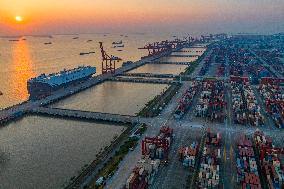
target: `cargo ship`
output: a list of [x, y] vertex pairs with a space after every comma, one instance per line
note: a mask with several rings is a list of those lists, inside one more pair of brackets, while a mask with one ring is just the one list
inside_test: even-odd
[[52, 92], [64, 87], [69, 86], [67, 85], [78, 83], [85, 80], [89, 79], [92, 75], [96, 73], [96, 67], [86, 66], [78, 66], [80, 67], [68, 70], [64, 70], [57, 73], [53, 73], [48, 75], [44, 74], [39, 75], [38, 77], [32, 78], [28, 80], [27, 85], [28, 91], [30, 95], [30, 99], [33, 100], [40, 99], [50, 95]]

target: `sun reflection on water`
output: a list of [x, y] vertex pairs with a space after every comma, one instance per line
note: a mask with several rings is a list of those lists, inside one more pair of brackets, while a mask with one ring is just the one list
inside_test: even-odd
[[26, 41], [20, 40], [20, 41], [14, 44], [13, 49], [12, 57], [13, 57], [12, 65], [14, 71], [10, 74], [11, 88], [17, 90], [17, 99], [22, 100], [26, 100], [28, 97], [27, 84], [27, 80], [34, 76], [35, 74], [33, 70], [33, 66], [29, 50], [28, 45]]

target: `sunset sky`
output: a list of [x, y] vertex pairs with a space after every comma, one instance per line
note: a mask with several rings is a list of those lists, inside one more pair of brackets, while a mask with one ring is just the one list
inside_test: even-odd
[[272, 33], [284, 31], [284, 0], [150, 0], [48, 0], [0, 0], [0, 35], [35, 34], [74, 33], [105, 32], [186, 32], [195, 33], [238, 32], [245, 32]]

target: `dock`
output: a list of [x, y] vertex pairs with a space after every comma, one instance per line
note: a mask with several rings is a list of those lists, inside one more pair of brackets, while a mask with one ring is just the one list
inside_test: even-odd
[[173, 62], [159, 61], [155, 61], [153, 62], [149, 62], [149, 64], [165, 64], [180, 65], [190, 65], [193, 63], [191, 62]]
[[170, 54], [172, 55], [168, 55], [164, 57], [199, 57], [199, 55], [185, 55], [179, 54], [181, 55], [175, 54]]
[[152, 79], [136, 78], [129, 78], [117, 77], [113, 77], [108, 79], [110, 81], [127, 82], [141, 83], [145, 83], [162, 84], [169, 84], [169, 85], [173, 84], [177, 84], [181, 83], [179, 81], [163, 79]]
[[162, 78], [175, 78], [179, 76], [180, 75], [170, 74], [161, 74], [145, 73], [125, 73], [118, 76], [136, 77], [147, 77]]
[[91, 120], [104, 121], [108, 121], [122, 123], [137, 123], [138, 117], [136, 116], [124, 115], [107, 113], [95, 112], [86, 111], [78, 110], [65, 109], [55, 108], [42, 107], [38, 107], [29, 111], [29, 113], [45, 115], [62, 117], [63, 118], [67, 118], [78, 119], [83, 120], [81, 119]]

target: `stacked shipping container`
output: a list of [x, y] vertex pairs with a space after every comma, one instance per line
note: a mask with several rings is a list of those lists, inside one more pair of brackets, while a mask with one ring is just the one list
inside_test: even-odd
[[225, 103], [224, 100], [224, 82], [222, 81], [204, 81], [203, 84], [202, 89], [201, 96], [197, 105], [196, 106], [196, 116], [199, 117], [206, 117], [213, 121], [218, 120], [216, 121], [223, 122], [224, 120], [224, 115], [225, 117], [224, 110]]
[[250, 138], [244, 135], [243, 136], [242, 135], [237, 143], [237, 151], [236, 155], [237, 159], [237, 167], [238, 179], [237, 177], [238, 182], [242, 185], [242, 189], [250, 188], [261, 189], [260, 179], [259, 177], [255, 155]]
[[209, 131], [208, 132], [206, 138], [206, 145], [204, 146], [202, 155], [198, 178], [198, 188], [202, 189], [213, 188], [219, 188], [220, 176], [220, 170], [221, 154], [221, 150], [218, 146], [220, 145], [220, 141], [221, 139], [220, 134], [215, 135]]
[[265, 178], [265, 183], [268, 187], [270, 189], [283, 189], [284, 187], [284, 169], [279, 158], [280, 155], [284, 155], [284, 148], [279, 148], [275, 147], [272, 143], [272, 139], [269, 137], [264, 135], [264, 133], [260, 131], [256, 131], [254, 135], [254, 141], [257, 149], [260, 154], [260, 161], [261, 169], [262, 173]]
[[262, 78], [261, 83], [259, 87], [260, 95], [264, 98], [267, 112], [271, 115], [277, 127], [282, 128], [284, 128], [284, 96], [283, 89], [280, 84], [284, 83], [283, 79], [267, 78]]
[[195, 167], [196, 157], [198, 153], [199, 150], [199, 146], [197, 142], [193, 142], [189, 147], [180, 147], [179, 150], [179, 160], [183, 162], [183, 166], [186, 167], [193, 168]]
[[179, 102], [178, 106], [175, 112], [174, 117], [177, 119], [181, 119], [185, 113], [190, 107], [192, 105], [193, 99], [195, 96], [199, 88], [199, 84], [200, 85], [198, 81], [193, 81], [192, 83], [191, 81], [189, 88], [183, 95], [180, 101]]
[[168, 161], [168, 153], [169, 149], [172, 139], [173, 133], [173, 129], [168, 127], [164, 126], [161, 127], [159, 135], [153, 138], [147, 137], [142, 141], [142, 159], [138, 161], [133, 171], [129, 177], [126, 182], [125, 189], [146, 189], [150, 185], [151, 185], [161, 163]]
[[250, 85], [249, 86], [248, 78], [244, 77], [231, 77], [232, 100], [234, 115], [234, 121], [239, 124], [244, 124], [242, 125], [248, 124], [254, 126], [259, 126], [263, 125], [264, 121], [264, 117], [263, 116], [260, 112], [260, 107], [257, 102], [256, 99], [255, 95]]

